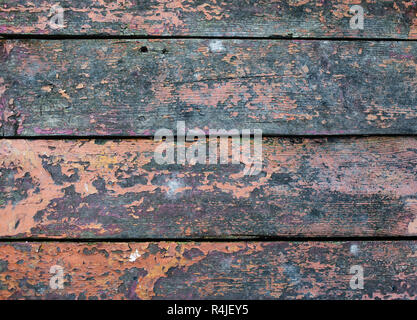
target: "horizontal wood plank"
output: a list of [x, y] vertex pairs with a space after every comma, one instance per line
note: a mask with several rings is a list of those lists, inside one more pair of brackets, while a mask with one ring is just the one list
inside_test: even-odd
[[[279, 242], [183, 243], [179, 242], [137, 243], [22, 243], [0, 244], [0, 299], [174, 299], [178, 300], [199, 299], [392, 299], [416, 299], [417, 295], [417, 245], [415, 241], [394, 242]], [[351, 271], [354, 265], [362, 268], [364, 276], [363, 289], [352, 288], [350, 283], [357, 271]], [[57, 271], [61, 268], [63, 274], [62, 289], [58, 288]]]
[[[63, 28], [52, 28], [49, 22], [56, 11], [51, 11], [51, 7], [58, 2], [51, 0], [33, 1], [15, 0], [3, 0], [0, 7], [0, 33], [7, 34], [80, 35], [92, 35], [103, 34], [107, 35], [166, 36], [228, 36], [251, 37], [289, 36], [300, 37], [349, 37], [372, 38], [417, 39], [417, 6], [414, 1], [396, 0], [385, 0], [347, 1], [337, 0], [329, 1], [271, 0], [259, 0], [191, 1], [185, 0], [167, 1], [163, 0], [143, 1], [103, 1], [99, 0], [77, 1], [58, 1], [64, 10]], [[364, 10], [364, 29], [352, 29], [349, 22], [353, 15], [349, 8], [360, 3]]]
[[164, 40], [146, 41], [114, 40], [50, 41], [0, 41], [0, 117], [3, 121], [2, 130], [4, 137], [64, 135], [87, 136], [91, 135], [150, 136], [159, 128], [175, 128], [177, 120], [186, 121], [187, 128], [218, 129], [262, 129], [264, 134], [275, 135], [401, 134], [417, 133], [417, 42], [277, 41]]
[[227, 238], [270, 236], [397, 236], [417, 235], [417, 137], [334, 138], [315, 139], [279, 138], [264, 138], [263, 143], [263, 169], [258, 175], [243, 175], [245, 164], [156, 164], [153, 152], [160, 143], [145, 139], [113, 141], [103, 140], [0, 140], [0, 237], [104, 238], [157, 239], [218, 237]]

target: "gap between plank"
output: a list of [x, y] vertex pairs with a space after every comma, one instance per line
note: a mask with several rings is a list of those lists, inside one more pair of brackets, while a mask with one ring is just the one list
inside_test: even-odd
[[277, 41], [282, 40], [297, 40], [320, 41], [370, 41], [379, 42], [383, 41], [390, 42], [394, 41], [409, 42], [416, 42], [417, 39], [391, 38], [370, 38], [348, 37], [303, 37], [283, 36], [275, 35], [263, 37], [228, 36], [166, 36], [162, 35], [158, 36], [148, 35], [102, 35], [98, 34], [92, 35], [48, 35], [26, 34], [8, 34], [0, 33], [0, 40], [21, 40], [26, 39], [49, 40], [116, 40], [120, 39], [143, 40], [153, 39], [168, 40], [245, 40], [273, 40]]
[[115, 243], [127, 242], [131, 243], [158, 242], [210, 242], [214, 243], [233, 242], [242, 242], [246, 241], [253, 242], [350, 242], [361, 241], [365, 242], [404, 241], [417, 241], [417, 236], [353, 236], [351, 237], [347, 236], [337, 237], [333, 236], [329, 237], [289, 237], [281, 236], [277, 237], [259, 236], [239, 236], [239, 238], [168, 238], [142, 238], [138, 239], [130, 238], [93, 238], [89, 239], [81, 238], [59, 238], [55, 239], [51, 238], [1, 238], [0, 243], [39, 242], [58, 242], [89, 243], [102, 243], [106, 242]]
[[[94, 140], [92, 139], [101, 140], [124, 140], [122, 139], [131, 140], [152, 140], [154, 136], [152, 135], [141, 136], [141, 135], [128, 136], [122, 135], [109, 135], [105, 136], [95, 135], [81, 136], [75, 135], [53, 135], [49, 136], [0, 136], [0, 141], [3, 140], [83, 140], [87, 139]], [[262, 134], [262, 138], [304, 138], [308, 139], [333, 138], [342, 138], [346, 139], [358, 137], [358, 138], [369, 137], [417, 137], [417, 133], [400, 133], [396, 134], [386, 133], [382, 133], [378, 134], [340, 134], [318, 135], [302, 135], [290, 134], [286, 135], [280, 134]], [[178, 137], [176, 134], [172, 136], [176, 138]]]

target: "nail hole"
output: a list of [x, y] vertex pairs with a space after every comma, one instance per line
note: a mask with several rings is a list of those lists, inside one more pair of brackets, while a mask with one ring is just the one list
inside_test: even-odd
[[140, 51], [144, 53], [147, 52], [148, 52], [148, 48], [146, 46], [142, 46], [140, 49]]

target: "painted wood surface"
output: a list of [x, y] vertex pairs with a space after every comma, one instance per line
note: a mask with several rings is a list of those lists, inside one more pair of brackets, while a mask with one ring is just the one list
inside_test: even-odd
[[[416, 299], [417, 291], [417, 243], [413, 241], [395, 242], [265, 242], [183, 243], [179, 242], [123, 243], [24, 243], [0, 244], [0, 298], [5, 299], [172, 299], [180, 300], [201, 299]], [[353, 276], [350, 272], [352, 266], [362, 266], [364, 277], [363, 289], [351, 289], [350, 282]], [[59, 266], [63, 268], [63, 289], [52, 289], [49, 284]], [[54, 277], [52, 283], [57, 283]]]
[[245, 164], [156, 164], [153, 154], [159, 143], [144, 139], [110, 141], [106, 140], [0, 140], [0, 218], [0, 236], [17, 238], [26, 237], [81, 238], [161, 239], [214, 237], [219, 239], [260, 236], [396, 236], [417, 235], [417, 137], [371, 137], [367, 138], [323, 138], [319, 139], [265, 138], [263, 142], [263, 170], [257, 175], [243, 175]]
[[[417, 136], [376, 137], [341, 137], [345, 135], [417, 134], [417, 42], [380, 40], [417, 40], [417, 5], [416, 1], [269, 1], [265, 0], [153, 1], [59, 1], [64, 9], [65, 28], [53, 29], [49, 25], [55, 1], [3, 0], [0, 5], [0, 93], [0, 137], [0, 174], [0, 238], [6, 242], [0, 242], [0, 299], [417, 299], [417, 241], [301, 241], [322, 237], [404, 237], [417, 235]], [[244, 176], [245, 159], [239, 164], [157, 164], [153, 156], [158, 143], [148, 139], [127, 139], [131, 137], [150, 137], [160, 128], [176, 129], [177, 121], [185, 121], [187, 128], [216, 129], [262, 129], [264, 134], [290, 136], [263, 138], [263, 170], [258, 176]], [[22, 35], [111, 36], [166, 37], [158, 40], [111, 39], [9, 40], [4, 39]], [[358, 3], [366, 10], [364, 30], [351, 30], [349, 8]], [[351, 266], [362, 266], [365, 274], [364, 290], [351, 289]], [[63, 268], [63, 290], [50, 287], [56, 268]], [[71, 139], [47, 140], [50, 136], [69, 137], [101, 136], [112, 140]], [[276, 237], [300, 237], [300, 241], [244, 241]], [[273, 38], [307, 38], [303, 40], [266, 40]], [[213, 239], [222, 241], [182, 242], [186, 240]], [[29, 140], [9, 138], [34, 136], [42, 138]], [[49, 242], [54, 239], [65, 239], [69, 242]], [[75, 242], [82, 239], [99, 243]], [[28, 239], [41, 242], [19, 242]]]
[[[58, 2], [50, 0], [37, 0], [28, 2], [23, 0], [3, 0], [0, 7], [0, 33], [6, 34], [77, 35], [95, 35], [99, 34], [112, 35], [201, 36], [267, 37], [276, 36], [315, 37], [331, 38], [338, 37], [409, 39], [417, 39], [417, 5], [414, 0], [406, 1], [379, 0], [349, 1], [336, 0], [330, 1], [287, 0], [283, 1], [272, 0], [257, 0], [193, 1], [183, 0], [167, 1], [163, 0], [141, 1], [128, 0], [116, 1], [91, 0], [87, 1], [58, 1], [64, 10], [64, 28], [52, 29], [49, 22], [56, 12], [50, 8]], [[363, 30], [352, 30], [349, 23], [353, 15], [350, 11], [351, 6], [360, 4], [363, 8], [365, 16]]]
[[159, 128], [175, 128], [177, 120], [184, 120], [188, 128], [217, 129], [262, 129], [265, 135], [411, 134], [417, 133], [417, 42], [286, 41], [200, 40], [164, 40], [142, 41], [118, 40], [0, 41], [0, 115], [3, 120], [2, 131], [4, 136], [99, 135], [150, 136]]

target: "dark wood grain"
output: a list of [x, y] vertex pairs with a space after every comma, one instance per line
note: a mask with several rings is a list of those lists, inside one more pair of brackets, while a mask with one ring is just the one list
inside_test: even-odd
[[[53, 30], [48, 23], [51, 17], [50, 10], [58, 1], [47, 0], [26, 1], [22, 0], [3, 0], [0, 7], [0, 34], [27, 34], [92, 35], [101, 34], [112, 35], [219, 36], [259, 37], [282, 36], [307, 37], [349, 37], [372, 38], [417, 39], [417, 4], [413, 1], [372, 0], [356, 1], [345, 1], [339, 0], [329, 1], [287, 0], [283, 1], [259, 0], [192, 1], [184, 0], [166, 1], [162, 0], [140, 1], [104, 1], [100, 0], [72, 1], [59, 1], [64, 10], [65, 28]], [[364, 8], [365, 21], [363, 30], [352, 30], [349, 25], [352, 15], [349, 11], [354, 4], [359, 4]]]
[[323, 138], [319, 139], [265, 138], [263, 142], [263, 170], [257, 175], [247, 176], [243, 174], [245, 164], [169, 164], [160, 165], [155, 162], [154, 151], [159, 143], [143, 139], [114, 141], [88, 140], [0, 140], [0, 218], [0, 237], [102, 238], [107, 237], [128, 239], [200, 238], [204, 237], [227, 238], [262, 236], [398, 236], [417, 235], [417, 137], [369, 138]]
[[150, 136], [159, 128], [175, 128], [177, 120], [184, 120], [188, 128], [217, 129], [262, 129], [264, 134], [301, 135], [376, 134], [402, 134], [417, 133], [417, 55], [417, 42], [282, 41], [204, 40], [173, 40], [135, 41], [123, 40], [43, 41], [0, 41], [0, 115], [3, 120], [3, 136], [97, 135]]
[[[388, 242], [276, 242], [188, 243], [175, 242], [139, 243], [16, 243], [0, 245], [0, 299], [175, 299], [179, 300], [198, 299], [390, 299], [416, 299], [417, 293], [417, 245], [415, 241]], [[55, 265], [62, 267], [64, 272], [63, 289], [51, 289], [50, 284], [50, 268]], [[364, 289], [351, 289], [351, 266], [363, 267], [364, 277]], [[136, 260], [130, 257], [136, 253]]]

